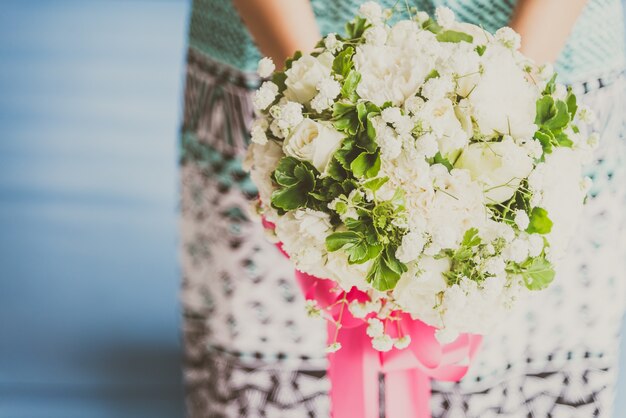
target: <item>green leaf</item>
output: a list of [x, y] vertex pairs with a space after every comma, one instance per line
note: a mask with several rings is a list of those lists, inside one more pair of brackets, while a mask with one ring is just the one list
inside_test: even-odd
[[561, 132], [554, 136], [556, 141], [561, 147], [566, 147], [570, 148], [573, 146], [573, 142], [569, 137], [568, 135], [563, 132]]
[[347, 172], [337, 158], [337, 153], [331, 159], [328, 166], [327, 171], [328, 176], [334, 180], [339, 181], [344, 181], [347, 177]]
[[272, 176], [279, 188], [272, 193], [271, 198], [271, 202], [274, 207], [288, 211], [307, 206], [309, 193], [314, 191], [318, 171], [309, 163], [304, 161], [300, 161], [292, 157], [284, 157], [280, 161]]
[[370, 246], [363, 235], [359, 233], [351, 231], [347, 231], [345, 232], [336, 232], [330, 235], [326, 239], [326, 246], [328, 251], [332, 252], [342, 249], [348, 256], [348, 260], [350, 264], [361, 264], [379, 255], [380, 251], [379, 245]]
[[550, 80], [547, 83], [545, 88], [543, 92], [543, 95], [551, 95], [555, 92], [556, 88], [556, 81], [557, 73], [554, 73]]
[[552, 135], [542, 131], [537, 131], [534, 136], [537, 140], [539, 140], [542, 146], [544, 153], [549, 154], [552, 152], [553, 147], [552, 142]]
[[350, 163], [350, 168], [353, 173], [355, 177], [360, 178], [365, 177], [370, 178], [375, 177], [380, 169], [381, 162], [379, 153], [377, 152], [373, 153], [363, 152]]
[[350, 70], [345, 80], [341, 90], [341, 96], [353, 102], [355, 102], [358, 98], [356, 91], [357, 86], [361, 79], [361, 74], [354, 70]]
[[367, 20], [361, 17], [356, 17], [353, 21], [346, 24], [346, 34], [349, 39], [354, 39], [362, 37], [365, 30], [370, 26], [367, 22]]
[[480, 245], [482, 241], [478, 233], [479, 232], [477, 228], [470, 228], [465, 232], [461, 245], [463, 246], [472, 247]]
[[544, 126], [548, 129], [552, 130], [556, 130], [563, 129], [570, 121], [567, 104], [561, 100], [557, 100], [555, 103], [556, 112], [553, 117], [548, 120], [544, 122]]
[[279, 185], [284, 186], [290, 186], [295, 185], [298, 181], [294, 174], [294, 171], [299, 162], [300, 161], [292, 157], [285, 157], [280, 160], [278, 165], [273, 174], [275, 180]]
[[443, 29], [436, 21], [431, 18], [430, 18], [423, 22], [422, 27], [422, 28], [427, 30], [435, 34], [436, 34], [440, 33]]
[[535, 258], [528, 263], [522, 266], [521, 274], [524, 280], [526, 287], [530, 290], [540, 290], [546, 288], [553, 280], [555, 276], [554, 266], [544, 258]]
[[355, 232], [349, 231], [344, 232], [336, 232], [331, 234], [327, 236], [326, 241], [326, 247], [328, 251], [333, 252], [343, 248], [344, 246], [349, 245], [353, 245], [358, 242], [362, 239], [362, 235]]
[[271, 194], [271, 202], [274, 207], [282, 209], [286, 211], [293, 210], [303, 207], [306, 205], [308, 198], [308, 192], [301, 189], [298, 185], [292, 186], [276, 190]]
[[400, 188], [397, 188], [390, 202], [396, 207], [402, 209], [404, 209], [405, 205], [405, 195], [404, 191]]
[[374, 262], [367, 275], [367, 279], [376, 290], [383, 291], [393, 290], [400, 278], [402, 273], [406, 271], [408, 267], [396, 259], [395, 255], [394, 255], [396, 248], [392, 247], [387, 247]]
[[550, 233], [553, 225], [553, 223], [548, 216], [548, 212], [544, 209], [539, 207], [535, 207], [532, 211], [530, 217], [530, 222], [526, 232], [531, 233], [546, 234]]
[[570, 115], [570, 119], [573, 121], [578, 110], [577, 99], [575, 95], [572, 91], [572, 87], [568, 87], [568, 93], [566, 97], [566, 102], [568, 111]]
[[551, 96], [543, 96], [536, 102], [536, 113], [535, 124], [542, 126], [555, 116], [557, 112], [556, 106], [554, 100]]
[[434, 156], [433, 160], [433, 164], [440, 164], [444, 165], [450, 172], [453, 168], [453, 166], [451, 163], [447, 158], [443, 157], [441, 153], [439, 152]]
[[284, 71], [278, 71], [280, 72], [275, 72], [272, 77], [272, 82], [276, 84], [279, 88], [279, 92], [283, 92], [286, 88], [286, 84], [285, 84], [287, 77], [287, 76]]
[[332, 68], [334, 72], [346, 78], [351, 70], [353, 65], [352, 56], [354, 53], [354, 47], [348, 47], [337, 55], [333, 61]]
[[390, 179], [387, 177], [381, 177], [379, 178], [374, 178], [367, 181], [363, 183], [363, 187], [372, 191], [373, 192], [375, 192]]
[[302, 51], [298, 50], [297, 50], [291, 58], [286, 59], [285, 64], [285, 70], [291, 69], [292, 66], [294, 62], [300, 59], [303, 55]]
[[473, 37], [469, 34], [457, 31], [449, 30], [444, 31], [437, 34], [436, 39], [440, 42], [445, 42], [458, 43], [463, 41], [469, 43], [473, 42]]
[[333, 107], [333, 119], [335, 119], [333, 123], [334, 127], [338, 130], [353, 135], [357, 133], [359, 126], [359, 121], [355, 105], [340, 102], [336, 102]]
[[480, 45], [476, 46], [475, 50], [478, 54], [479, 56], [483, 56], [484, 52], [486, 51], [487, 47], [486, 45]]
[[434, 69], [426, 76], [425, 81], [427, 81], [433, 78], [436, 78], [440, 76], [439, 72], [435, 69]]

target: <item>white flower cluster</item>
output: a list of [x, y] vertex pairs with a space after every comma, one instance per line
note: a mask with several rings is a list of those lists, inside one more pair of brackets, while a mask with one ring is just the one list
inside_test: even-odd
[[[508, 27], [491, 35], [479, 27], [457, 21], [449, 8], [438, 8], [434, 20], [422, 12], [389, 26], [389, 13], [373, 2], [366, 2], [345, 36], [330, 33], [311, 54], [294, 57], [284, 70], [262, 84], [252, 100], [259, 115], [251, 130], [252, 141], [246, 162], [260, 195], [259, 211], [275, 225], [275, 235], [300, 271], [335, 281], [345, 291], [355, 287], [369, 295], [370, 302], [353, 302], [348, 307], [353, 316], [367, 320], [374, 347], [381, 351], [409, 346], [409, 337], [390, 337], [383, 325], [397, 320], [397, 312], [404, 312], [438, 328], [438, 339], [451, 342], [459, 332], [486, 333], [519, 298], [549, 285], [554, 276], [554, 265], [565, 251], [590, 183], [582, 178], [582, 166], [598, 143], [597, 135], [586, 136], [584, 126], [594, 115], [568, 89], [557, 83], [551, 66], [538, 67], [518, 51], [521, 37]], [[259, 74], [266, 79], [275, 66], [266, 58], [259, 63]], [[311, 305], [310, 314], [320, 313]]]

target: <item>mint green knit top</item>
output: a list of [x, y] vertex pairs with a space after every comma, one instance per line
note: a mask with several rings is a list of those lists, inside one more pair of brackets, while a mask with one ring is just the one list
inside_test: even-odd
[[[624, 39], [623, 13], [621, 0], [590, 0], [579, 18], [555, 66], [562, 81], [571, 82], [582, 81], [609, 73], [620, 71], [626, 67], [626, 47]], [[193, 0], [189, 37], [189, 46], [214, 60], [246, 72], [254, 71], [260, 55], [255, 45], [233, 6], [231, 0]], [[480, 25], [492, 32], [508, 24], [515, 5], [515, 0], [413, 0], [408, 3], [414, 5], [432, 15], [437, 6], [445, 5], [454, 11], [458, 20]], [[345, 23], [353, 18], [359, 7], [366, 0], [311, 0], [322, 34], [333, 32], [342, 34]], [[396, 4], [404, 4], [403, 0], [378, 0], [383, 7], [391, 7]]]

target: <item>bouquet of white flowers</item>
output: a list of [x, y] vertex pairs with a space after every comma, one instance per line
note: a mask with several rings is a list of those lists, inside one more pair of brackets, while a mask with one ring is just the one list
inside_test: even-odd
[[354, 317], [367, 318], [374, 347], [382, 351], [408, 345], [406, 341], [388, 336], [381, 324], [394, 312], [406, 313], [438, 329], [439, 341], [452, 341], [459, 332], [485, 333], [522, 294], [547, 287], [554, 278], [554, 264], [565, 250], [590, 183], [582, 177], [582, 165], [597, 142], [597, 136], [583, 137], [580, 123], [591, 117], [589, 109], [579, 105], [572, 91], [557, 83], [551, 66], [539, 67], [519, 52], [520, 38], [511, 28], [502, 28], [493, 35], [474, 25], [457, 22], [449, 8], [438, 8], [435, 20], [421, 12], [390, 25], [390, 15], [373, 2], [362, 5], [360, 15], [347, 25], [345, 37], [329, 34], [310, 55], [297, 54], [278, 72], [267, 57], [260, 62], [258, 74], [266, 78], [253, 99], [259, 115], [251, 130], [252, 142], [245, 162], [259, 191], [258, 212], [275, 226], [274, 235], [300, 271], [333, 281], [346, 292], [355, 287], [369, 295], [369, 301], [352, 301], [348, 307]]

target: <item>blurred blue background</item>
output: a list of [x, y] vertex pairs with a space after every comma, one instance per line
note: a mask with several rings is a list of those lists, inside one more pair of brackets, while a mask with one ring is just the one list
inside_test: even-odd
[[180, 366], [177, 247], [177, 135], [180, 110], [185, 36], [189, 5], [186, 1], [2, 1], [0, 8], [0, 267], [0, 418], [183, 417], [183, 403]]
[[[177, 135], [180, 112], [185, 35], [189, 3], [181, 0], [47, 1], [3, 0], [0, 9], [0, 267], [0, 418], [180, 417], [184, 416], [180, 366], [177, 247]], [[626, 406], [626, 378], [622, 372], [615, 417], [621, 418]]]

